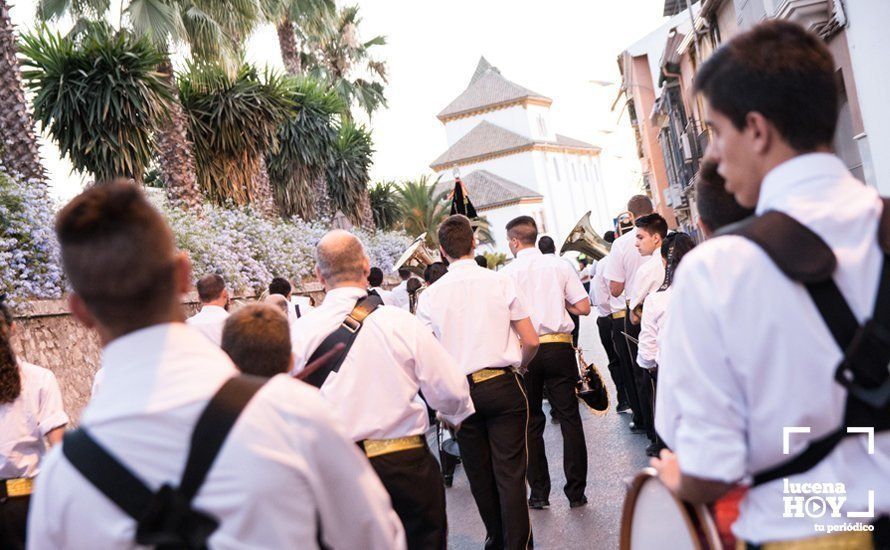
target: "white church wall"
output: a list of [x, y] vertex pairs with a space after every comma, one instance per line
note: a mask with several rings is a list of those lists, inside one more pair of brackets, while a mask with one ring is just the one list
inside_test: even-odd
[[531, 131], [530, 137], [537, 140], [556, 141], [555, 133], [550, 123], [549, 106], [529, 105], [525, 111], [527, 119], [527, 124]]
[[522, 106], [518, 105], [464, 118], [452, 120], [445, 123], [446, 135], [449, 147], [465, 135], [484, 120], [518, 134], [528, 137], [533, 137], [527, 113]]
[[539, 232], [542, 225], [542, 218], [545, 228], [547, 224], [546, 217], [542, 217], [541, 212], [544, 206], [541, 202], [534, 202], [532, 203], [519, 203], [499, 208], [484, 211], [479, 214], [486, 217], [490, 225], [492, 233], [495, 239], [495, 246], [487, 249], [503, 253], [512, 258], [508, 245], [508, 241], [506, 233], [506, 224], [513, 219], [519, 216], [526, 215], [530, 216], [535, 219], [539, 227]]
[[[527, 187], [536, 191], [541, 192], [536, 181], [532, 155], [531, 151], [520, 153], [488, 160], [460, 167], [460, 175], [466, 175], [476, 170], [486, 170], [501, 177]], [[450, 168], [437, 173], [443, 174], [443, 178], [451, 176], [453, 169]]]

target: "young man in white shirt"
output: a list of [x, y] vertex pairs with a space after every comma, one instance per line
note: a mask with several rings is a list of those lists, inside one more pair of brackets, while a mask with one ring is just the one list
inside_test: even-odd
[[538, 338], [515, 282], [507, 275], [480, 267], [474, 260], [475, 237], [469, 220], [459, 214], [445, 219], [438, 229], [440, 250], [449, 263], [449, 271], [421, 294], [417, 314], [456, 360], [467, 377], [476, 413], [464, 421], [457, 435], [462, 461], [476, 503], [486, 529], [486, 548], [527, 549], [531, 543], [531, 528], [526, 497], [526, 429], [528, 421], [528, 406], [517, 369], [525, 369], [538, 349]]
[[646, 260], [638, 269], [634, 279], [633, 288], [629, 290], [628, 307], [631, 313], [631, 319], [634, 324], [639, 324], [641, 311], [643, 302], [648, 295], [661, 287], [664, 282], [665, 268], [660, 255], [661, 246], [668, 232], [667, 221], [660, 215], [656, 213], [635, 219], [636, 235], [636, 241], [635, 245], [638, 251]]
[[390, 292], [388, 298], [387, 305], [391, 305], [402, 308], [407, 311], [410, 310], [410, 297], [408, 289], [408, 281], [413, 278], [419, 278], [408, 269], [399, 269], [398, 272], [401, 282], [394, 288]]
[[[624, 316], [624, 301], [619, 297], [612, 297], [608, 282], [602, 275], [610, 256], [608, 255], [594, 263], [595, 268], [591, 280], [590, 295], [592, 306], [596, 308], [598, 330], [601, 343], [607, 355], [608, 361], [608, 369], [616, 389], [616, 412], [625, 413], [630, 411], [619, 355], [616, 350], [613, 338], [613, 316], [618, 315]], [[607, 231], [604, 235], [604, 240], [609, 243], [614, 242], [615, 235], [614, 231]]]
[[[648, 424], [640, 395], [645, 381], [643, 373], [636, 366], [625, 333], [635, 338], [638, 334], [638, 325], [634, 325], [629, 318], [630, 312], [626, 307], [619, 313], [613, 314], [613, 341], [619, 357], [625, 389], [632, 412], [631, 430], [637, 433], [644, 433], [654, 439], [653, 427]], [[639, 268], [646, 260], [636, 248], [637, 227], [633, 227], [630, 231], [625, 232], [613, 242], [609, 255], [609, 260], [603, 271], [603, 277], [608, 282], [611, 295], [616, 298], [625, 295], [625, 304], [634, 285], [634, 279]], [[652, 201], [644, 195], [635, 195], [628, 200], [627, 208], [634, 220], [653, 213]]]
[[33, 485], [47, 449], [61, 441], [68, 418], [63, 409], [61, 394], [55, 376], [51, 371], [17, 359], [11, 345], [15, 328], [12, 314], [5, 302], [5, 294], [0, 294], [0, 548], [8, 550], [20, 550], [25, 548], [27, 519]]
[[[362, 447], [387, 490], [406, 531], [409, 549], [446, 549], [447, 543], [445, 492], [440, 469], [426, 442], [425, 435], [429, 428], [427, 403], [450, 425], [457, 427], [474, 412], [466, 378], [459, 366], [423, 323], [402, 308], [380, 305], [364, 318], [339, 368], [325, 377], [320, 386], [321, 395], [331, 403], [335, 415], [351, 439]], [[370, 264], [361, 242], [352, 233], [339, 230], [328, 233], [318, 244], [316, 251], [316, 275], [325, 287], [326, 295], [321, 305], [301, 318], [293, 328], [292, 337], [296, 372], [300, 372], [329, 336], [340, 328], [349, 316], [357, 319], [356, 308], [364, 301], [378, 298], [369, 296], [367, 286]]]
[[528, 446], [529, 459], [528, 478], [530, 489], [529, 506], [534, 509], [549, 508], [550, 479], [543, 436], [546, 421], [542, 406], [543, 393], [546, 388], [550, 404], [556, 411], [563, 440], [564, 468], [566, 479], [564, 492], [572, 508], [587, 504], [585, 493], [587, 477], [587, 449], [575, 389], [579, 376], [572, 336], [574, 325], [569, 313], [584, 317], [590, 313], [590, 300], [575, 271], [556, 255], [544, 254], [535, 246], [538, 234], [536, 223], [531, 216], [520, 216], [510, 221], [506, 226], [509, 248], [516, 258], [502, 269], [502, 273], [512, 277], [525, 299], [532, 323], [538, 335], [540, 347], [523, 378], [529, 403]]
[[[830, 153], [838, 116], [837, 73], [830, 51], [819, 37], [787, 21], [767, 21], [727, 42], [700, 67], [695, 84], [703, 95], [712, 138], [709, 150], [728, 189], [743, 207], [756, 207], [757, 218], [700, 245], [684, 259], [678, 271], [662, 341], [659, 391], [673, 392], [679, 413], [674, 425], [657, 426], [675, 450], [652, 462], [668, 486], [689, 502], [713, 502], [737, 485], [754, 482], [745, 495], [733, 533], [749, 547], [806, 548], [885, 548], [889, 544], [886, 517], [890, 512], [890, 492], [886, 491], [890, 459], [887, 407], [866, 406], [860, 389], [888, 383], [886, 347], [874, 346], [872, 338], [887, 345], [886, 338], [860, 326], [871, 317], [886, 332], [890, 251], [890, 203], [850, 174], [843, 161]], [[840, 343], [836, 323], [845, 319], [855, 324], [850, 337], [873, 334], [862, 341], [864, 357]], [[840, 434], [828, 452], [802, 464], [799, 458], [829, 434]], [[843, 315], [823, 315], [815, 304], [825, 306], [823, 291], [840, 297], [831, 310], [847, 309]], [[745, 232], [764, 227], [763, 223], [782, 223], [784, 231]], [[870, 365], [875, 381], [864, 381], [859, 371]], [[817, 500], [806, 514], [795, 502]], [[851, 417], [859, 430], [848, 434], [845, 426]], [[817, 506], [832, 497], [832, 511]]]
[[196, 287], [201, 305], [200, 311], [195, 315], [185, 320], [188, 325], [199, 332], [216, 345], [220, 346], [223, 327], [228, 316], [229, 294], [222, 277], [216, 274], [208, 274], [197, 281]]
[[372, 267], [367, 278], [368, 290], [368, 294], [377, 294], [385, 305], [390, 305], [391, 297], [391, 292], [382, 288], [384, 278], [383, 271], [377, 267]]
[[[103, 346], [104, 385], [85, 410], [78, 430], [47, 456], [33, 499], [28, 528], [28, 548], [134, 548], [137, 542], [172, 536], [182, 544], [182, 530], [193, 525], [197, 514], [206, 530], [187, 529], [187, 535], [197, 537], [210, 548], [404, 548], [404, 533], [383, 486], [358, 449], [342, 433], [327, 410], [329, 405], [311, 388], [282, 374], [266, 381], [245, 405], [190, 502], [184, 501], [185, 517], [169, 516], [180, 510], [169, 502], [179, 492], [196, 423], [218, 391], [240, 373], [223, 351], [185, 324], [179, 297], [192, 287], [188, 256], [176, 250], [172, 233], [159, 212], [146, 200], [139, 188], [127, 182], [110, 182], [89, 188], [61, 210], [56, 223], [63, 265], [70, 284], [69, 307], [77, 320], [96, 331]], [[124, 471], [103, 468], [90, 474], [110, 476], [102, 491], [85, 476], [85, 462], [70, 454], [86, 437], [98, 444]], [[143, 489], [128, 495], [127, 511], [105, 494], [134, 476]], [[174, 531], [150, 520], [166, 516], [178, 526]]]

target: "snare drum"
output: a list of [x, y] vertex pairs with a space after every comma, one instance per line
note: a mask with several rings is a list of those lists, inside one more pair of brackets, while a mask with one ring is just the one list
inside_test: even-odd
[[636, 476], [628, 493], [623, 508], [620, 541], [620, 550], [662, 550], [666, 548], [673, 550], [720, 550], [722, 547], [715, 523], [706, 506], [689, 504], [682, 501], [659, 480], [654, 469], [646, 468]]

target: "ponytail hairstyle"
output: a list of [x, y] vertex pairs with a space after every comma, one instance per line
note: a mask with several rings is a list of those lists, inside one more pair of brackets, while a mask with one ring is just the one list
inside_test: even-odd
[[0, 405], [15, 401], [20, 395], [22, 387], [21, 373], [11, 346], [11, 327], [13, 318], [11, 312], [6, 304], [6, 294], [0, 294]]
[[661, 256], [666, 260], [665, 279], [659, 290], [664, 290], [671, 286], [675, 272], [682, 258], [695, 247], [695, 242], [687, 233], [681, 232], [675, 232], [670, 234], [665, 238], [661, 247]]

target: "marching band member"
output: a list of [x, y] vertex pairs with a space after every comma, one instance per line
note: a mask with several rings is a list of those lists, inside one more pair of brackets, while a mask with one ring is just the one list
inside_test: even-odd
[[239, 370], [246, 374], [269, 378], [292, 370], [294, 362], [290, 334], [290, 325], [286, 318], [287, 313], [272, 305], [252, 304], [240, 308], [227, 319], [223, 331], [221, 349], [228, 355]]
[[[841, 159], [829, 153], [837, 124], [839, 103], [835, 63], [823, 40], [789, 21], [771, 20], [733, 38], [702, 65], [696, 77], [696, 87], [704, 97], [713, 138], [709, 149], [729, 190], [742, 206], [756, 207], [757, 216], [698, 246], [683, 262], [676, 276], [672, 302], [683, 306], [670, 309], [661, 342], [660, 392], [674, 393], [679, 414], [675, 424], [658, 419], [660, 429], [674, 449], [653, 462], [665, 484], [685, 500], [695, 503], [715, 501], [742, 481], [752, 480], [733, 530], [745, 548], [886, 548], [889, 543], [890, 492], [885, 489], [890, 463], [887, 403], [864, 398], [889, 382], [886, 332], [890, 327], [890, 202], [852, 176]], [[790, 504], [823, 495], [817, 487], [841, 489], [838, 513], [809, 514]], [[862, 523], [866, 529], [849, 529], [851, 521]], [[847, 426], [860, 426], [859, 432], [848, 433]]]
[[402, 268], [398, 270], [398, 274], [402, 281], [394, 288], [390, 292], [390, 296], [387, 305], [391, 305], [402, 308], [407, 311], [410, 307], [410, 297], [408, 289], [408, 284], [409, 280], [418, 278], [408, 269]]
[[[264, 381], [244, 406], [226, 405], [223, 415], [209, 415], [220, 389], [245, 387], [236, 367], [221, 349], [184, 324], [180, 296], [192, 287], [188, 256], [176, 250], [171, 230], [137, 187], [127, 182], [111, 182], [90, 187], [60, 211], [56, 224], [63, 266], [73, 291], [69, 296], [70, 310], [80, 322], [96, 331], [103, 346], [104, 386], [86, 408], [78, 431], [67, 433], [62, 444], [47, 455], [34, 493], [28, 525], [28, 548], [130, 548], [164, 542], [183, 548], [187, 536], [192, 547], [229, 548], [405, 548], [404, 533], [381, 483], [355, 445], [342, 435], [323, 400], [314, 389], [283, 375]], [[212, 453], [196, 457], [190, 450], [195, 426], [210, 423], [229, 430]], [[195, 443], [205, 450], [216, 438], [198, 438]], [[190, 479], [188, 496], [181, 491]]]
[[556, 410], [563, 439], [564, 465], [566, 480], [564, 491], [572, 508], [586, 504], [587, 450], [575, 387], [578, 377], [578, 370], [572, 338], [573, 322], [569, 315], [587, 316], [590, 312], [590, 300], [575, 271], [555, 255], [543, 254], [535, 245], [538, 235], [536, 223], [530, 216], [520, 216], [510, 221], [506, 226], [509, 247], [516, 259], [503, 267], [502, 272], [512, 277], [525, 299], [532, 323], [538, 335], [540, 347], [523, 378], [529, 403], [528, 448], [528, 479], [531, 490], [528, 505], [535, 510], [549, 507], [550, 479], [544, 443], [545, 414], [542, 409], [543, 390], [547, 388], [550, 405]]
[[384, 278], [383, 271], [377, 267], [372, 267], [368, 276], [368, 293], [378, 295], [384, 304], [388, 306], [391, 299], [391, 292], [382, 288]]
[[[626, 306], [622, 311], [613, 313], [613, 342], [620, 361], [622, 376], [629, 404], [633, 412], [631, 430], [637, 433], [645, 433], [654, 439], [654, 432], [647, 422], [640, 396], [641, 388], [645, 382], [642, 370], [635, 365], [625, 333], [635, 338], [638, 334], [638, 326], [630, 322]], [[625, 232], [613, 242], [602, 274], [608, 282], [612, 297], [629, 296], [637, 270], [646, 260], [635, 247], [637, 229], [630, 220], [631, 229]], [[630, 214], [634, 219], [653, 213], [652, 202], [647, 196], [635, 195], [629, 199], [627, 206]], [[626, 225], [628, 221], [619, 219], [619, 224]]]
[[202, 334], [217, 346], [220, 346], [223, 327], [228, 316], [229, 294], [222, 277], [216, 274], [211, 274], [203, 277], [197, 281], [196, 287], [201, 305], [200, 311], [195, 315], [185, 320], [188, 325]]
[[[621, 414], [631, 411], [624, 382], [623, 372], [620, 362], [620, 358], [614, 343], [614, 326], [616, 322], [623, 322], [624, 312], [624, 301], [619, 297], [612, 297], [608, 282], [602, 275], [609, 258], [608, 254], [597, 262], [591, 282], [591, 297], [593, 305], [597, 308], [597, 322], [601, 343], [607, 354], [609, 372], [615, 386], [617, 395], [616, 404], [616, 411]], [[614, 241], [614, 232], [608, 231], [603, 238], [610, 243]]]
[[476, 412], [464, 421], [457, 435], [463, 463], [474, 498], [486, 529], [486, 548], [527, 549], [531, 543], [531, 528], [526, 499], [526, 429], [528, 421], [528, 405], [516, 368], [526, 368], [538, 349], [538, 338], [513, 279], [501, 273], [479, 267], [474, 260], [475, 239], [469, 219], [461, 215], [451, 215], [438, 228], [440, 251], [449, 263], [449, 271], [420, 295], [418, 314], [457, 361], [469, 380], [472, 399]]
[[655, 213], [635, 219], [636, 237], [635, 245], [640, 255], [646, 259], [639, 267], [635, 276], [633, 284], [628, 293], [628, 304], [633, 324], [639, 324], [640, 320], [639, 312], [646, 297], [661, 287], [665, 278], [665, 267], [659, 252], [668, 231], [667, 222], [661, 215]]
[[0, 547], [11, 550], [25, 549], [26, 525], [33, 483], [40, 469], [42, 459], [48, 447], [60, 443], [68, 418], [63, 409], [61, 394], [55, 377], [51, 371], [17, 359], [12, 349], [11, 341], [14, 329], [13, 317], [5, 302], [5, 295], [0, 294]]
[[[538, 241], [538, 248], [543, 255], [557, 258], [569, 267], [582, 284], [582, 288], [584, 288], [584, 281], [583, 277], [586, 272], [586, 267], [584, 272], [579, 272], [577, 265], [574, 261], [569, 258], [562, 256], [557, 256], [554, 242], [552, 238], [548, 236], [542, 236]], [[577, 347], [580, 333], [580, 325], [579, 316], [572, 312], [568, 312], [574, 328], [571, 333], [573, 346]], [[585, 293], [589, 292], [589, 282], [585, 289]]]
[[[424, 436], [429, 427], [426, 405], [417, 393], [422, 390], [424, 400], [449, 424], [456, 427], [474, 412], [468, 384], [459, 366], [432, 334], [416, 317], [397, 307], [381, 305], [365, 314], [338, 370], [329, 373], [320, 384], [321, 395], [331, 403], [335, 415], [351, 439], [360, 445], [392, 498], [393, 506], [405, 528], [409, 549], [447, 548], [445, 493], [439, 466], [429, 449]], [[361, 242], [349, 232], [339, 230], [328, 233], [319, 243], [316, 252], [316, 274], [327, 291], [322, 304], [302, 317], [292, 328], [296, 373], [323, 347], [325, 340], [345, 323], [348, 316], [356, 319], [364, 299], [370, 300], [366, 289], [370, 265]]]

